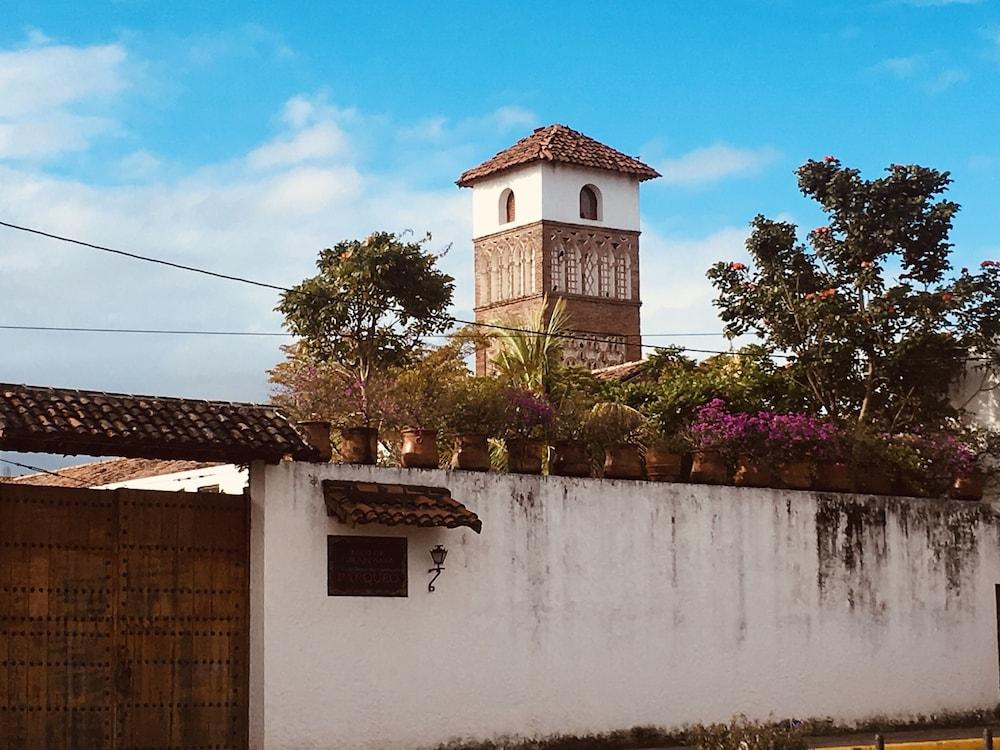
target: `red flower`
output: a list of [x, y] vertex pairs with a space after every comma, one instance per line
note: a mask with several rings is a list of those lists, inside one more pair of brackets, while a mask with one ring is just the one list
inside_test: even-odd
[[989, 268], [996, 267], [1000, 266], [999, 262], [992, 260], [983, 260], [980, 265], [983, 268]]
[[836, 157], [832, 155], [826, 155], [823, 160], [826, 163], [831, 163], [835, 161], [836, 161]]
[[952, 294], [948, 292], [943, 292], [941, 296], [942, 301], [946, 303], [950, 302], [953, 298]]
[[746, 265], [740, 262], [736, 262], [734, 261], [729, 264], [730, 269], [738, 271], [744, 270], [748, 267]]
[[830, 227], [826, 226], [820, 226], [813, 230], [815, 234], [819, 234], [821, 235], [826, 234], [830, 232]]
[[869, 260], [866, 260], [861, 262], [861, 264], [860, 264], [862, 268], [870, 268], [874, 266], [874, 262]]

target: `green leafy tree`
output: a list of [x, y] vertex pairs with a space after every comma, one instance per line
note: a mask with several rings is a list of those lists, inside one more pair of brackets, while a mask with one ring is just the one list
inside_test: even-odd
[[753, 267], [737, 262], [717, 263], [707, 272], [718, 292], [717, 304], [729, 335], [756, 333], [770, 349], [793, 355], [787, 374], [803, 387], [817, 410], [848, 422], [891, 430], [940, 425], [955, 416], [948, 393], [971, 356], [984, 357], [983, 366], [996, 369], [995, 340], [1000, 327], [998, 269], [987, 260], [981, 273], [951, 276], [949, 232], [959, 205], [941, 197], [951, 182], [948, 173], [914, 165], [890, 165], [885, 176], [870, 181], [832, 156], [807, 162], [796, 171], [801, 192], [818, 202], [829, 219], [800, 242], [795, 224], [756, 216], [747, 245]]
[[424, 241], [406, 242], [394, 233], [378, 232], [362, 240], [344, 241], [321, 251], [317, 260], [318, 274], [304, 280], [283, 295], [276, 309], [284, 315], [286, 328], [300, 339], [299, 356], [316, 363], [333, 364], [348, 375], [350, 393], [358, 399], [357, 413], [363, 425], [371, 425], [378, 417], [371, 395], [371, 386], [374, 376], [413, 361], [424, 337], [446, 331], [452, 322], [447, 312], [452, 300], [454, 284], [452, 278], [436, 268], [440, 256], [425, 252]]

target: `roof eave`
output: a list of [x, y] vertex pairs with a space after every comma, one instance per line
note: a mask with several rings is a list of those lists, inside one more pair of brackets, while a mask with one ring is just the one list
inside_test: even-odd
[[454, 183], [461, 188], [473, 187], [475, 183], [507, 173], [539, 162], [548, 162], [552, 164], [558, 164], [585, 169], [597, 170], [634, 177], [639, 182], [645, 181], [662, 177], [661, 173], [651, 167], [647, 167], [648, 171], [636, 171], [591, 167], [571, 162], [547, 158], [540, 157], [516, 164], [503, 167], [469, 177], [465, 176], [479, 167], [464, 173]]

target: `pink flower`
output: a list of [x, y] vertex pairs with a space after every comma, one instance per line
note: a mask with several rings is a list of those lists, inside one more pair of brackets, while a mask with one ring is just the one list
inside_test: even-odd
[[814, 233], [822, 235], [826, 234], [830, 232], [830, 226], [821, 226], [814, 229]]
[[987, 268], [1000, 267], [1000, 263], [996, 261], [992, 260], [983, 260], [980, 265], [983, 268]]
[[826, 163], [831, 163], [835, 161], [836, 161], [836, 157], [832, 155], [826, 155], [823, 160]]

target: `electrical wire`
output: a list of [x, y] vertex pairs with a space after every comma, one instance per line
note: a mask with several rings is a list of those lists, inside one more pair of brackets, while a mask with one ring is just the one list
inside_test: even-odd
[[196, 267], [103, 246], [63, 236], [37, 229], [14, 224], [0, 220], [0, 225], [12, 229], [117, 255], [133, 259], [188, 271], [221, 279], [228, 280], [280, 291], [291, 291], [287, 288], [238, 276], [220, 273]]
[[[201, 274], [221, 279], [243, 283], [288, 293], [294, 290], [289, 288], [232, 275], [219, 273], [196, 267], [108, 247], [5, 221], [0, 219], [0, 226], [125, 257], [136, 260], [163, 265], [177, 269]], [[612, 338], [598, 334], [590, 335], [562, 332], [550, 333], [492, 323], [472, 321], [448, 317], [447, 322], [518, 333], [542, 336], [550, 336], [564, 339], [615, 344], [625, 343], [620, 336]], [[719, 355], [728, 354], [743, 355], [743, 352], [699, 349], [680, 347], [683, 351], [700, 354]], [[656, 345], [640, 343], [637, 345], [642, 349], [660, 349]], [[773, 354], [778, 358], [791, 358], [787, 355]]]
[[82, 487], [91, 487], [86, 483], [72, 478], [43, 468], [2, 458], [0, 458], [0, 462], [21, 468], [48, 475], [73, 482]]

